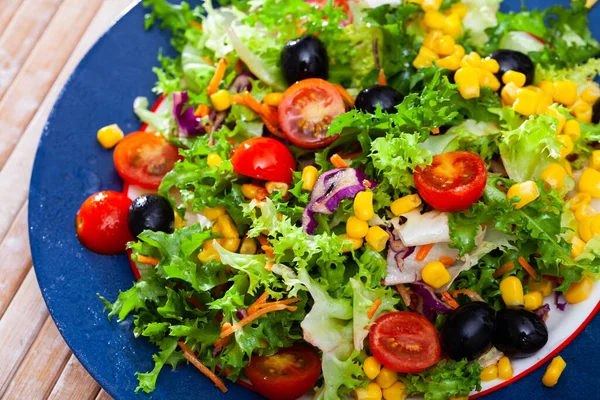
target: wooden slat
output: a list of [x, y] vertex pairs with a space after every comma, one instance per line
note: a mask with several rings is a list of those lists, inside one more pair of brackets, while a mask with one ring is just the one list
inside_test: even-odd
[[95, 400], [113, 400], [113, 398], [107, 393], [103, 390], [101, 390]]
[[47, 400], [94, 400], [101, 389], [98, 385], [82, 366], [74, 355], [71, 356], [60, 377]]
[[24, 0], [0, 0], [0, 34], [1, 36], [5, 29], [8, 25], [13, 16], [23, 1]]
[[32, 345], [11, 382], [4, 395], [4, 399], [46, 399], [57, 381], [70, 356], [70, 351], [51, 318], [47, 317], [41, 331]]

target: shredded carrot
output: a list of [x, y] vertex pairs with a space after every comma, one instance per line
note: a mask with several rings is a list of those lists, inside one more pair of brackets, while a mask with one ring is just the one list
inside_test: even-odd
[[395, 285], [398, 292], [402, 298], [407, 308], [408, 307], [409, 307], [411, 303], [411, 297], [408, 289], [402, 284]]
[[190, 25], [195, 28], [201, 31], [203, 31], [203, 25], [201, 23], [194, 21], [190, 21]]
[[243, 68], [244, 64], [239, 58], [235, 65], [236, 72], [238, 75], [242, 73], [243, 72]]
[[334, 153], [330, 158], [330, 162], [337, 168], [347, 168], [350, 166], [338, 155], [340, 154]]
[[215, 64], [213, 60], [208, 57], [204, 56], [202, 58], [203, 62], [204, 61], [212, 66], [216, 65]]
[[518, 259], [519, 264], [523, 267], [534, 280], [538, 280], [538, 275], [536, 271], [534, 269], [527, 261], [524, 257], [520, 256]]
[[227, 66], [225, 59], [220, 59], [217, 64], [215, 72], [211, 79], [206, 91], [209, 96], [217, 92], [219, 86], [225, 75], [226, 70]]
[[261, 118], [270, 132], [279, 137], [284, 137], [283, 133], [279, 131], [279, 119], [278, 114], [275, 108], [259, 102], [252, 97], [250, 93], [246, 92], [242, 94], [234, 94], [230, 96], [230, 101], [235, 104], [240, 104], [246, 106], [258, 114]]
[[141, 263], [149, 264], [155, 266], [159, 264], [160, 260], [158, 259], [138, 254], [137, 257], [137, 261]]
[[419, 251], [417, 252], [416, 259], [418, 261], [423, 261], [427, 256], [431, 250], [434, 245], [432, 242], [431, 244], [427, 244], [420, 247]]
[[274, 263], [270, 261], [268, 261], [265, 266], [265, 269], [270, 272], [270, 270], [271, 272], [274, 265]]
[[439, 261], [446, 266], [452, 266], [455, 264], [455, 260], [453, 258], [446, 256], [440, 256]]
[[226, 331], [221, 332], [220, 338], [223, 338], [228, 336], [260, 317], [270, 312], [284, 310], [288, 310], [292, 312], [297, 310], [297, 307], [293, 306], [288, 306], [284, 304], [274, 304], [267, 307], [261, 308], [251, 315], [249, 315], [238, 322]]
[[442, 296], [444, 299], [444, 300], [450, 307], [455, 309], [459, 307], [459, 305], [453, 297], [447, 292], [442, 292]]
[[223, 393], [227, 393], [227, 389], [224, 384], [222, 380], [217, 376], [198, 359], [192, 351], [183, 341], [179, 341], [178, 345], [182, 348], [184, 357], [215, 384]]
[[[231, 337], [229, 336], [225, 338], [219, 338], [214, 341], [214, 345], [218, 347], [224, 347], [228, 345], [231, 339]], [[221, 332], [222, 332], [230, 328], [231, 328], [232, 324], [228, 322], [227, 322], [223, 324], [221, 328]]]
[[483, 299], [480, 294], [474, 291], [475, 290], [466, 289], [462, 289], [460, 290], [454, 290], [449, 292], [449, 296], [450, 294], [453, 298], [457, 298], [460, 294], [465, 295], [469, 297], [472, 301], [483, 301]]
[[434, 128], [432, 129], [431, 130], [431, 134], [436, 135], [440, 133], [440, 129], [438, 128]]
[[367, 315], [369, 319], [373, 318], [377, 310], [380, 306], [382, 302], [380, 299], [376, 299], [373, 305], [369, 308], [368, 313]]
[[334, 85], [343, 98], [346, 103], [350, 106], [354, 106], [355, 101], [348, 91], [342, 86], [338, 84]]
[[286, 299], [284, 300], [280, 300], [272, 302], [268, 302], [259, 304], [256, 305], [256, 309], [260, 309], [269, 306], [276, 304], [282, 304], [286, 305], [293, 304], [300, 301], [302, 299], [295, 297], [293, 298]]
[[513, 261], [508, 261], [502, 265], [494, 272], [493, 277], [496, 278], [496, 279], [513, 270], [515, 266]]
[[304, 34], [307, 30], [308, 29], [304, 27], [301, 27], [297, 28], [297, 35], [299, 36]]
[[385, 86], [387, 86], [387, 81], [384, 70], [382, 69], [379, 70], [378, 79], [378, 85]]
[[196, 109], [194, 113], [195, 116], [202, 118], [206, 116], [210, 113], [210, 108], [207, 106], [203, 104], [200, 104]]
[[258, 310], [259, 306], [262, 304], [266, 303], [267, 300], [269, 295], [267, 291], [265, 291], [248, 309], [248, 314], [251, 315]]

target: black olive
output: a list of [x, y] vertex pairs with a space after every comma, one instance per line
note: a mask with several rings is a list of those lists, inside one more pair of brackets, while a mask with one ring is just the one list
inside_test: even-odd
[[520, 358], [528, 357], [540, 350], [547, 343], [548, 337], [548, 331], [546, 325], [542, 319], [534, 313], [523, 309], [503, 309], [497, 313], [496, 322], [493, 338], [493, 345], [509, 357]]
[[496, 76], [502, 83], [502, 77], [505, 72], [511, 70], [523, 73], [526, 77], [526, 85], [530, 85], [534, 83], [535, 68], [534, 63], [528, 55], [517, 51], [509, 50], [498, 50], [490, 55], [489, 57], [494, 59], [499, 63], [500, 69]]
[[169, 201], [164, 197], [154, 194], [148, 194], [137, 197], [130, 206], [128, 214], [128, 226], [133, 236], [136, 237], [145, 230], [158, 231], [169, 233], [174, 232], [174, 211]]
[[600, 100], [593, 105], [592, 123], [597, 124], [600, 122]]
[[494, 330], [495, 316], [495, 310], [486, 303], [482, 302], [471, 302], [457, 308], [449, 317], [444, 325], [440, 335], [441, 346], [445, 353], [452, 359], [457, 361], [466, 358], [470, 361], [479, 357], [488, 351], [492, 346], [492, 335]]
[[383, 112], [390, 113], [397, 113], [396, 106], [402, 102], [404, 97], [396, 90], [388, 86], [377, 85], [364, 89], [356, 98], [355, 103], [355, 107], [363, 112], [374, 113], [378, 104], [380, 105]]
[[319, 78], [327, 80], [329, 71], [329, 58], [325, 47], [321, 41], [316, 37], [311, 35], [308, 35], [292, 40], [285, 45], [281, 54], [281, 63], [284, 75], [287, 81], [291, 85], [298, 81], [311, 78]]

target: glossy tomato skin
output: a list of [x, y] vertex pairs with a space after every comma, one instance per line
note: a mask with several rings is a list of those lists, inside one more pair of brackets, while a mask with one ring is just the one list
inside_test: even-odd
[[164, 176], [173, 169], [175, 163], [179, 158], [178, 148], [168, 142], [160, 133], [139, 131], [128, 135], [116, 146], [113, 155], [114, 163], [118, 173], [128, 183], [140, 186], [144, 188], [157, 190]]
[[262, 395], [271, 400], [294, 400], [302, 396], [314, 387], [321, 373], [321, 359], [311, 347], [304, 345], [299, 345], [284, 349], [271, 356], [253, 356], [250, 363], [245, 369], [247, 375], [255, 389]]
[[234, 150], [231, 160], [234, 170], [236, 173], [254, 178], [270, 181], [287, 183], [291, 183], [293, 178], [292, 174], [295, 169], [296, 165], [294, 157], [284, 144], [272, 138], [260, 137], [249, 139], [243, 142]]
[[128, 212], [131, 201], [127, 196], [122, 193], [113, 191], [104, 191], [95, 194], [86, 199], [79, 210], [76, 217], [76, 230], [78, 238], [83, 245], [95, 253], [109, 255], [117, 254], [125, 252], [127, 242], [134, 240], [129, 230], [127, 220]]
[[423, 169], [418, 169], [414, 174], [415, 183], [420, 196], [431, 206], [441, 211], [452, 212], [458, 211], [468, 208], [480, 198], [485, 188], [487, 177], [486, 165], [479, 155], [464, 151], [455, 151], [434, 156], [431, 164]]
[[439, 360], [441, 351], [440, 343], [437, 331], [431, 322], [417, 313], [411, 312], [398, 311], [385, 314], [377, 319], [370, 329], [369, 338], [370, 347], [374, 357], [384, 366], [401, 373], [418, 373], [432, 366]]

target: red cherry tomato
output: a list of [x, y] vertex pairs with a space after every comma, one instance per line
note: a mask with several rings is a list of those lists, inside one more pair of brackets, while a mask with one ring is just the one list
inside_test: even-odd
[[157, 189], [165, 175], [172, 170], [175, 163], [179, 158], [178, 149], [170, 143], [159, 133], [147, 132], [140, 131], [128, 135], [116, 146], [113, 156], [115, 166], [120, 176], [129, 183], [137, 185], [147, 189]]
[[245, 369], [247, 375], [255, 389], [262, 395], [271, 400], [294, 400], [300, 397], [314, 387], [320, 375], [321, 369], [321, 360], [313, 349], [304, 345], [299, 345], [284, 349], [271, 356], [252, 356], [251, 362]]
[[418, 373], [435, 364], [440, 358], [441, 349], [437, 331], [431, 322], [421, 315], [411, 312], [392, 312], [379, 317], [370, 329], [369, 339], [370, 347], [374, 357], [383, 365], [395, 371], [405, 373]]
[[128, 212], [131, 201], [127, 196], [122, 193], [113, 191], [104, 191], [95, 194], [86, 199], [79, 210], [76, 217], [76, 230], [78, 238], [82, 244], [90, 250], [96, 253], [109, 255], [122, 253], [126, 251], [126, 244], [134, 239], [129, 230], [128, 223]]
[[292, 173], [295, 169], [295, 160], [293, 156], [286, 146], [277, 140], [270, 138], [259, 137], [250, 139], [243, 142], [234, 150], [231, 160], [235, 172], [239, 174], [259, 179], [277, 182], [291, 183], [293, 178]]
[[[340, 26], [345, 26], [352, 23], [353, 17], [349, 6], [349, 2], [354, 0], [334, 0], [333, 5], [336, 7], [340, 7], [343, 11], [349, 17], [345, 20], [340, 22]], [[307, 0], [308, 3], [321, 5], [323, 6], [327, 4], [329, 0]]]
[[434, 156], [432, 164], [422, 169], [418, 169], [414, 174], [415, 183], [419, 193], [425, 202], [438, 210], [452, 212], [466, 209], [480, 198], [485, 188], [487, 177], [486, 165], [479, 155], [464, 151], [455, 151]]
[[285, 91], [278, 107], [278, 111], [281, 128], [287, 139], [296, 145], [304, 148], [313, 149], [325, 147], [337, 139], [338, 135], [332, 136], [327, 136], [328, 127], [335, 118], [345, 112], [344, 100], [338, 90], [330, 83], [322, 79], [312, 78], [297, 82]]

